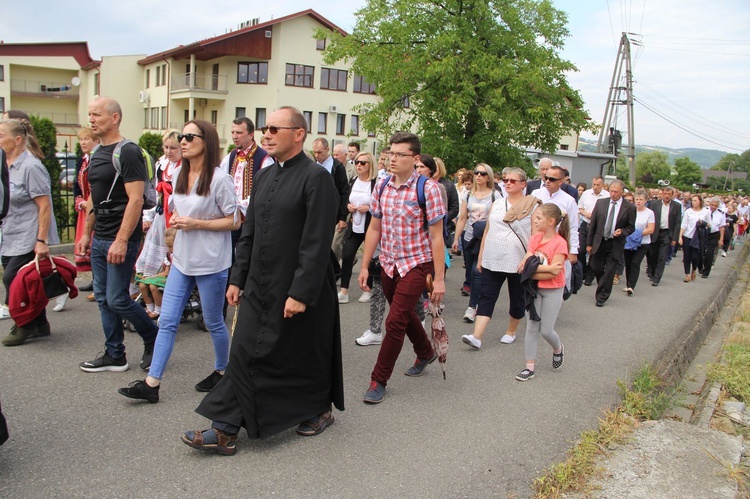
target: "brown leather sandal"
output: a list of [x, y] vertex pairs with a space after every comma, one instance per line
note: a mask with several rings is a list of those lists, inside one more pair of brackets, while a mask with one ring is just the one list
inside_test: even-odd
[[[185, 432], [181, 438], [184, 443], [193, 448], [200, 450], [215, 452], [224, 455], [234, 455], [236, 452], [235, 442], [238, 435], [229, 435], [218, 429], [211, 428], [203, 431], [192, 430]], [[205, 442], [203, 433], [207, 434], [208, 440], [213, 442]]]
[[298, 425], [296, 431], [299, 435], [306, 436], [314, 436], [319, 434], [334, 423], [334, 417], [330, 410], [309, 420], [303, 422]]

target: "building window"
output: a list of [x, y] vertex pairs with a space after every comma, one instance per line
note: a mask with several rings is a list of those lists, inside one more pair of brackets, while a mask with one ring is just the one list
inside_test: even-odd
[[160, 85], [161, 79], [161, 66], [157, 66], [156, 68], [155, 79], [155, 87], [157, 87]]
[[218, 111], [216, 110], [212, 110], [211, 113], [211, 122], [213, 125], [217, 125], [218, 119]]
[[94, 77], [94, 94], [96, 95], [100, 95], [100, 74], [95, 72]]
[[318, 134], [326, 134], [327, 132], [327, 113], [324, 113], [320, 112], [319, 114], [318, 125], [318, 131], [317, 129]]
[[358, 115], [352, 115], [351, 118], [351, 135], [355, 135], [355, 136], [359, 135], [359, 119]]
[[303, 114], [305, 119], [307, 123], [306, 130], [307, 133], [311, 133], [312, 112], [310, 111], [303, 111]]
[[150, 112], [148, 108], [144, 109], [144, 119], [143, 128], [146, 129], [150, 128], [149, 124], [149, 120]]
[[321, 71], [321, 77], [320, 88], [333, 90], [346, 91], [347, 89], [347, 71], [334, 69], [322, 68]]
[[235, 118], [245, 117], [246, 115], [246, 108], [244, 107], [236, 107], [235, 110]]
[[256, 108], [255, 125], [256, 129], [262, 128], [262, 127], [266, 126], [266, 108]]
[[238, 76], [237, 83], [256, 84], [267, 84], [268, 80], [268, 62], [240, 62], [238, 65]]
[[309, 66], [297, 64], [286, 64], [285, 85], [290, 86], [304, 87], [313, 88], [314, 66]]
[[316, 49], [321, 51], [326, 49], [326, 42], [327, 40], [324, 38], [322, 39], [317, 39], [316, 42]]
[[344, 135], [345, 133], [345, 114], [337, 114], [336, 119], [336, 129], [335, 133], [338, 135]]
[[371, 94], [375, 94], [375, 85], [367, 82], [363, 76], [357, 75], [353, 75], [353, 92], [358, 93]]
[[151, 122], [150, 124], [152, 129], [158, 129], [159, 121], [159, 108], [151, 108]]
[[0, 113], [4, 113], [5, 111], [5, 97], [0, 97]]
[[367, 134], [368, 137], [375, 137], [376, 135], [374, 131], [368, 131]]
[[4, 81], [4, 65], [0, 65], [0, 81]]
[[409, 98], [408, 96], [404, 96], [401, 100], [401, 106], [406, 109], [410, 108], [410, 103]]
[[168, 65], [164, 64], [162, 66], [162, 80], [161, 85], [166, 85], [166, 78], [167, 70], [167, 66]]
[[569, 145], [567, 144], [561, 144], [560, 146], [560, 150], [569, 150]]
[[149, 88], [150, 82], [150, 69], [146, 69], [145, 76], [145, 88]]
[[167, 129], [167, 106], [162, 106], [160, 112], [161, 110], [161, 129]]

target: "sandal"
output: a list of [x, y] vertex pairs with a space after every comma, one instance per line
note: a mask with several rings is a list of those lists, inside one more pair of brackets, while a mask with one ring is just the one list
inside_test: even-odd
[[319, 434], [334, 423], [334, 417], [330, 410], [302, 423], [297, 427], [296, 431], [299, 435], [306, 436], [314, 436]]
[[95, 296], [93, 292], [89, 294], [86, 299], [91, 302], [95, 301]]
[[159, 319], [160, 315], [160, 314], [153, 312], [148, 312], [147, 310], [147, 315], [148, 315], [150, 319], [155, 320]]
[[203, 431], [188, 431], [180, 438], [185, 444], [195, 449], [214, 452], [224, 455], [233, 455], [237, 452], [235, 444], [237, 435], [230, 435], [218, 429], [211, 428]]
[[614, 277], [613, 281], [613, 285], [615, 285], [619, 284], [620, 276], [621, 275], [617, 274]]

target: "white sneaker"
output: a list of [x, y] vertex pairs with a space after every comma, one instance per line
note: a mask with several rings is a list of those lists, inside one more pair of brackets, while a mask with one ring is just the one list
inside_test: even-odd
[[362, 346], [382, 344], [382, 334], [374, 334], [368, 328], [363, 334], [363, 335], [355, 340], [355, 344]]
[[481, 340], [476, 339], [473, 335], [463, 335], [461, 338], [464, 343], [474, 348], [475, 349], [481, 349], [481, 344], [482, 344]]
[[0, 320], [8, 319], [11, 317], [9, 311], [9, 309], [7, 305], [4, 305], [0, 306]]
[[358, 300], [358, 302], [363, 303], [369, 303], [371, 300], [371, 293], [369, 292], [364, 292], [360, 297]]
[[721, 256], [724, 257], [728, 256], [727, 255], [726, 251], [722, 250]]
[[472, 307], [467, 307], [467, 308], [463, 317], [463, 320], [466, 322], [473, 323], [475, 319], [476, 313], [476, 309]]
[[516, 336], [514, 335], [504, 334], [500, 341], [504, 344], [510, 344], [514, 342], [516, 338]]
[[348, 294], [346, 294], [338, 293], [338, 301], [340, 304], [344, 304], [349, 303], [349, 298]]
[[65, 294], [56, 298], [56, 304], [53, 309], [54, 312], [59, 312], [63, 310], [67, 301], [69, 295]]

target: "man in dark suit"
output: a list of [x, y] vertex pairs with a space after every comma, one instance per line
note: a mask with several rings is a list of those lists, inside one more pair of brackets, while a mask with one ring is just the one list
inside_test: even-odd
[[[525, 193], [528, 194], [532, 193], [534, 190], [546, 187], [543, 181], [548, 169], [554, 166], [560, 166], [557, 162], [553, 162], [550, 158], [542, 158], [539, 162], [539, 179], [528, 181]], [[578, 202], [578, 192], [576, 187], [571, 185], [566, 182], [562, 182], [559, 189], [562, 190], [573, 197], [576, 202]]]
[[339, 195], [339, 201], [338, 220], [331, 247], [336, 256], [337, 260], [341, 260], [345, 231], [347, 226], [348, 212], [347, 206], [350, 192], [348, 180], [345, 167], [340, 161], [330, 155], [330, 150], [328, 140], [322, 137], [318, 137], [313, 143], [313, 153], [316, 161], [328, 171], [332, 176]]
[[678, 202], [673, 201], [674, 191], [672, 187], [668, 186], [662, 189], [662, 200], [652, 200], [646, 206], [653, 211], [655, 216], [655, 229], [651, 237], [651, 242], [647, 258], [647, 274], [653, 286], [658, 286], [662, 277], [668, 253], [676, 245], [679, 235], [682, 216], [681, 206]]
[[587, 238], [587, 245], [586, 249], [590, 256], [590, 265], [597, 279], [596, 300], [596, 307], [602, 307], [611, 294], [617, 262], [623, 257], [625, 240], [635, 229], [636, 207], [622, 198], [624, 184], [618, 180], [614, 180], [610, 185], [610, 198], [598, 200], [593, 210]]

